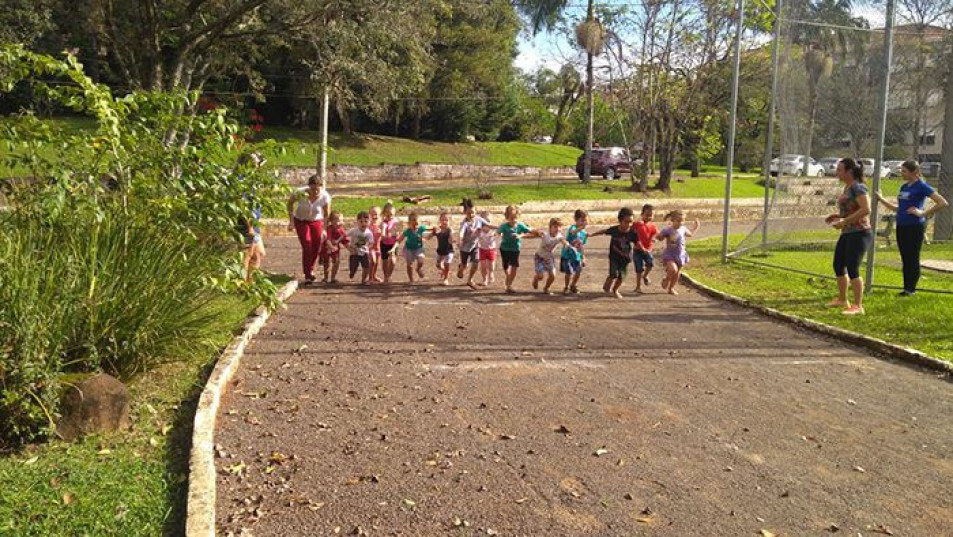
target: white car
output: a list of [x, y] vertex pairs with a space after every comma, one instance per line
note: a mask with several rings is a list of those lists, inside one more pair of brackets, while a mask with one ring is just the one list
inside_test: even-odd
[[[864, 176], [870, 178], [874, 177], [875, 165], [875, 160], [870, 158], [862, 158], [857, 160], [863, 167]], [[880, 177], [883, 178], [889, 177], [890, 170], [882, 161], [880, 169]]]
[[888, 177], [899, 177], [901, 172], [900, 171], [901, 164], [905, 161], [901, 160], [888, 160], [884, 161], [884, 165], [889, 169]]
[[[786, 154], [780, 157], [780, 167], [782, 175], [798, 176], [802, 176], [804, 171], [804, 155]], [[813, 177], [823, 177], [825, 173], [824, 167], [811, 157], [808, 166], [808, 176]], [[779, 157], [771, 160], [769, 171], [772, 176], [778, 175], [779, 163]]]

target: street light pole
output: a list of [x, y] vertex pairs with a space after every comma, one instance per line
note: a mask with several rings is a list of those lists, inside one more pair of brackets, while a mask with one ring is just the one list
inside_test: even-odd
[[735, 150], [737, 104], [739, 87], [741, 52], [741, 43], [743, 35], [744, 13], [744, 0], [737, 0], [737, 22], [733, 79], [732, 84], [728, 152], [727, 172], [725, 190], [722, 244], [722, 262], [728, 262], [728, 240], [731, 204], [731, 192]]

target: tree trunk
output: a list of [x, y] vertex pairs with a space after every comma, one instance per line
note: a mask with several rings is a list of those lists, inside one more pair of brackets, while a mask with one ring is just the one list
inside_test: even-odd
[[[953, 202], [953, 50], [948, 50], [947, 55], [947, 64], [946, 82], [944, 91], [945, 105], [941, 165], [941, 170], [938, 187], [939, 194], [947, 200]], [[953, 209], [947, 208], [935, 214], [934, 240], [953, 240]]]
[[700, 175], [700, 160], [697, 154], [697, 152], [693, 152], [691, 159], [691, 178], [698, 178]]
[[352, 130], [351, 126], [350, 115], [348, 110], [339, 99], [335, 104], [335, 108], [338, 116], [341, 123], [343, 133], [348, 136], [352, 134]]

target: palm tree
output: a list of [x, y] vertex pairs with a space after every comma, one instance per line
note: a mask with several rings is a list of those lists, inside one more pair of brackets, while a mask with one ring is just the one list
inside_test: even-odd
[[[792, 4], [795, 18], [825, 24], [821, 25], [796, 24], [793, 38], [794, 42], [802, 47], [804, 66], [807, 74], [809, 105], [809, 116], [803, 173], [805, 177], [809, 172], [810, 160], [818, 100], [818, 85], [832, 75], [835, 55], [843, 57], [850, 51], [862, 51], [866, 41], [867, 32], [856, 32], [844, 28], [855, 27], [859, 30], [869, 29], [869, 25], [864, 18], [851, 16], [852, 0], [803, 0]], [[863, 35], [863, 39], [856, 36]]]
[[[587, 52], [587, 70], [586, 85], [588, 124], [588, 130], [586, 143], [583, 182], [588, 183], [591, 177], [591, 153], [593, 141], [593, 56], [599, 54], [605, 43], [605, 31], [601, 24], [594, 18], [594, 0], [588, 0], [586, 20], [576, 28], [577, 44]], [[521, 0], [516, 5], [520, 12], [529, 18], [530, 24], [534, 35], [543, 29], [552, 29], [567, 6], [569, 0]]]

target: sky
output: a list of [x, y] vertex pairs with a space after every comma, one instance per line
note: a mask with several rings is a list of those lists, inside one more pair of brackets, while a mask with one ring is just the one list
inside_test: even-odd
[[[574, 54], [563, 36], [548, 32], [542, 32], [534, 37], [527, 32], [523, 32], [520, 37], [519, 48], [519, 53], [514, 63], [519, 68], [526, 72], [533, 72], [542, 66], [546, 66], [557, 72], [567, 57]], [[885, 23], [885, 12], [882, 6], [865, 5], [859, 8], [853, 9], [856, 15], [862, 16], [868, 20], [872, 28], [883, 28]]]

